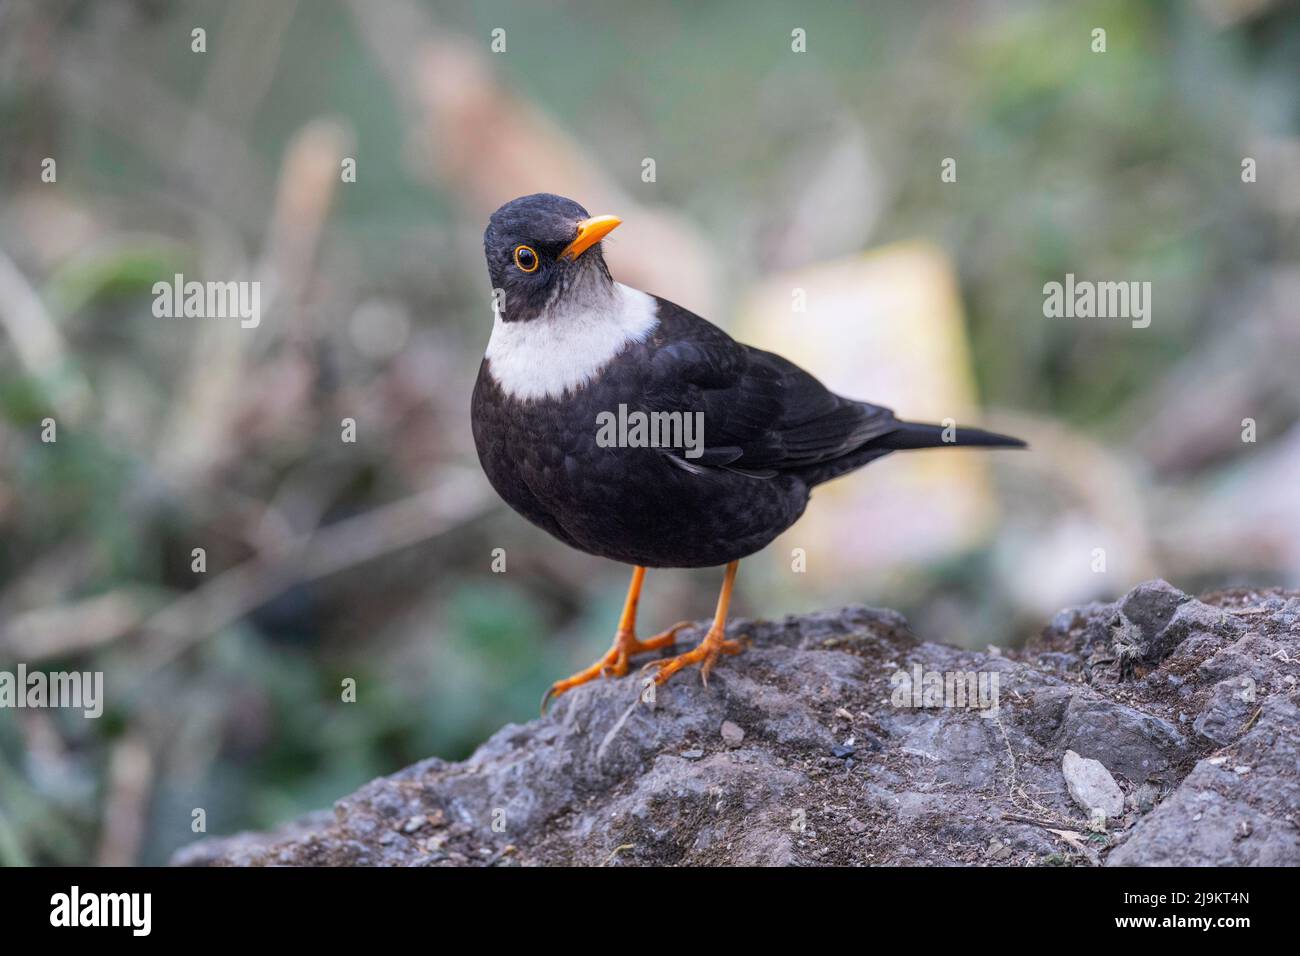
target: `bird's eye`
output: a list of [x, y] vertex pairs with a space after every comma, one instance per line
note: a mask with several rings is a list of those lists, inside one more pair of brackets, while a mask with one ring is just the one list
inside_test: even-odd
[[517, 267], [522, 271], [526, 273], [532, 273], [538, 268], [539, 260], [535, 251], [530, 247], [526, 245], [519, 245], [514, 251], [514, 261]]

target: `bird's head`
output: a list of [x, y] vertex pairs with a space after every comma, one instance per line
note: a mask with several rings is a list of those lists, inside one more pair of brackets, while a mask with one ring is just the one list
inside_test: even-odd
[[553, 194], [539, 193], [514, 199], [499, 208], [491, 217], [484, 235], [484, 249], [493, 289], [500, 291], [499, 315], [506, 322], [526, 321], [569, 309], [595, 308], [609, 299], [615, 287], [601, 253], [600, 241], [622, 221], [614, 216], [590, 216], [582, 206], [572, 200]]

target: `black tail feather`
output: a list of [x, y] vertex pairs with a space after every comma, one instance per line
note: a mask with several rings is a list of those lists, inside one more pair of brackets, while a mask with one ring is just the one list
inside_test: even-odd
[[873, 438], [861, 446], [841, 456], [800, 471], [801, 475], [810, 486], [821, 484], [853, 471], [872, 461], [899, 450], [951, 447], [993, 447], [1024, 448], [1028, 445], [1020, 439], [975, 428], [956, 427], [950, 432], [942, 425], [911, 422], [897, 422], [897, 428], [889, 433]]
[[950, 429], [942, 425], [913, 422], [899, 422], [896, 430], [881, 436], [870, 443], [875, 448], [894, 450], [903, 450], [953, 446], [958, 447], [1004, 447], [1023, 448], [1028, 446], [1022, 439], [974, 428], [954, 426]]

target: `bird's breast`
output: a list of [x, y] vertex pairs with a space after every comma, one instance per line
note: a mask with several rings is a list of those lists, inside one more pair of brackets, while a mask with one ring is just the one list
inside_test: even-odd
[[559, 397], [522, 401], [507, 394], [484, 363], [474, 395], [473, 428], [482, 467], [496, 491], [517, 512], [571, 546], [615, 560], [655, 567], [687, 567], [719, 565], [757, 550], [797, 518], [808, 496], [798, 479], [762, 480], [718, 469], [684, 470], [661, 448], [601, 439], [601, 424], [623, 404], [636, 409], [648, 375], [647, 346], [637, 346], [607, 368], [584, 387]]
[[633, 344], [646, 340], [658, 323], [656, 302], [650, 295], [615, 283], [608, 298], [576, 308], [560, 305], [531, 320], [507, 322], [498, 313], [485, 355], [487, 372], [508, 397], [520, 401], [558, 400], [581, 392], [597, 378], [617, 356]]

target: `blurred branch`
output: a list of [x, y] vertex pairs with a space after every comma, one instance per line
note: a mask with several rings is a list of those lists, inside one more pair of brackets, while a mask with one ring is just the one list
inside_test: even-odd
[[435, 488], [290, 540], [274, 553], [264, 554], [224, 572], [150, 617], [142, 626], [147, 641], [144, 659], [134, 673], [138, 683], [201, 641], [255, 609], [289, 587], [328, 576], [446, 533], [478, 517], [494, 505], [486, 484], [476, 472], [458, 469]]
[[100, 866], [130, 866], [136, 862], [144, 833], [150, 791], [154, 774], [154, 762], [147, 744], [137, 733], [130, 733], [114, 745], [110, 755], [103, 823], [96, 863]]
[[[217, 323], [200, 324], [187, 369], [180, 379], [189, 386], [161, 430], [156, 452], [158, 466], [168, 482], [186, 488], [239, 452], [235, 425], [244, 406], [238, 398], [247, 385], [248, 353], [288, 335], [296, 340], [303, 331], [282, 317], [296, 315], [339, 177], [341, 157], [350, 135], [337, 123], [319, 119], [300, 130], [286, 150], [263, 255], [255, 269], [255, 280], [263, 283], [262, 312], [269, 324], [256, 332]], [[287, 409], [259, 407], [259, 415], [285, 415]], [[285, 396], [291, 402], [302, 402], [303, 391]]]
[[152, 636], [143, 670], [157, 670], [207, 636], [236, 621], [291, 586], [337, 573], [451, 531], [485, 513], [494, 504], [482, 481], [474, 472], [458, 471], [440, 486], [301, 536], [285, 538], [264, 554], [227, 571], [150, 616], [139, 593], [123, 589], [65, 605], [45, 607], [16, 615], [0, 632], [0, 650], [5, 656], [33, 662], [86, 651], [112, 642], [138, 630]]
[[33, 663], [48, 659], [84, 652], [117, 639], [130, 632], [139, 625], [145, 613], [142, 603], [135, 595], [126, 591], [115, 591], [63, 605], [40, 608], [17, 615], [0, 630], [0, 656]]
[[23, 847], [22, 842], [14, 827], [7, 818], [3, 807], [0, 807], [0, 866], [6, 867], [31, 865]]
[[[272, 188], [264, 162], [239, 133], [190, 108], [132, 63], [120, 57], [111, 57], [93, 43], [65, 42], [54, 76], [60, 98], [74, 115], [137, 146], [140, 152], [170, 171], [173, 189], [190, 202], [197, 194], [213, 216], [229, 216], [243, 227], [252, 228], [264, 221], [267, 196]], [[203, 158], [200, 166], [187, 165], [191, 151], [176, 148], [183, 131], [187, 131], [195, 153]]]
[[263, 300], [264, 313], [272, 314], [283, 309], [291, 318], [280, 331], [287, 338], [301, 342], [309, 338], [303, 325], [301, 306], [329, 211], [341, 179], [341, 165], [344, 155], [352, 148], [353, 134], [343, 123], [330, 119], [319, 119], [305, 125], [289, 143], [284, 157], [275, 203], [265, 237], [265, 247], [256, 272], [271, 292]]
[[[209, 115], [234, 128], [245, 129], [253, 120], [269, 89], [281, 57], [285, 34], [298, 9], [298, 0], [234, 0], [225, 4], [221, 30], [208, 55], [212, 64], [206, 76], [194, 115]], [[190, 159], [202, 165], [202, 155], [192, 155]]]
[[91, 542], [81, 539], [58, 545], [42, 556], [31, 558], [22, 572], [0, 592], [0, 618], [17, 613], [22, 609], [51, 604], [74, 591], [93, 574], [100, 572], [98, 557]]
[[90, 398], [90, 386], [69, 361], [64, 340], [36, 292], [9, 257], [0, 250], [0, 324], [13, 342], [16, 354], [28, 372], [49, 394], [53, 408], [64, 421], [74, 422], [80, 418]]

